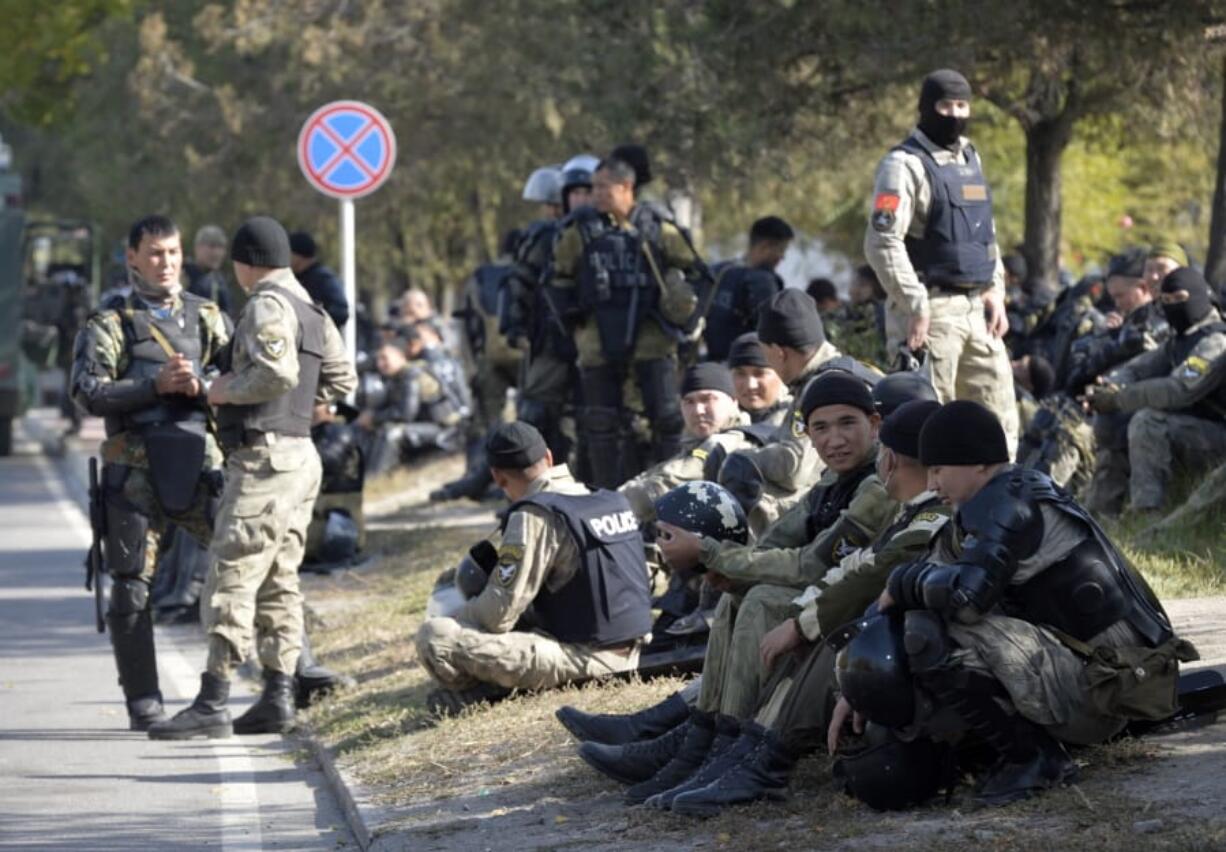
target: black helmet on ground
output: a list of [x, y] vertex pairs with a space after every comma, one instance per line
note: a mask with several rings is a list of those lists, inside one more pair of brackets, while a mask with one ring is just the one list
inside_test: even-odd
[[919, 373], [912, 371], [903, 371], [889, 374], [880, 379], [873, 387], [872, 394], [879, 414], [885, 418], [904, 403], [916, 400], [940, 401], [931, 381]]

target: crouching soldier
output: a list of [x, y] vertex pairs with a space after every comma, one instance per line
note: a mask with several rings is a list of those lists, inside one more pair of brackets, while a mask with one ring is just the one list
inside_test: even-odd
[[841, 729], [853, 710], [868, 720], [866, 747], [844, 756], [840, 769], [851, 793], [876, 808], [900, 807], [923, 800], [936, 791], [948, 762], [940, 742], [969, 737], [994, 751], [998, 759], [979, 784], [977, 799], [984, 804], [1003, 805], [1069, 781], [1077, 771], [1063, 744], [1097, 744], [1118, 733], [1130, 719], [1163, 719], [1175, 711], [1178, 663], [1196, 658], [1195, 648], [1176, 637], [1158, 600], [1085, 509], [1041, 473], [1010, 466], [1004, 430], [994, 415], [977, 403], [956, 400], [930, 416], [920, 435], [920, 455], [935, 490], [954, 507], [961, 540], [959, 556], [910, 562], [895, 568], [877, 605], [883, 615], [863, 618], [839, 662], [839, 680], [843, 694], [831, 720], [830, 742], [837, 747]]
[[[429, 695], [428, 704], [435, 712], [456, 712], [468, 704], [499, 699], [515, 689], [545, 689], [571, 682], [635, 669], [652, 619], [647, 569], [639, 526], [625, 497], [610, 491], [592, 493], [574, 480], [565, 465], [555, 466], [541, 434], [532, 426], [517, 422], [496, 426], [485, 445], [494, 480], [511, 501], [497, 550], [485, 541], [473, 548], [459, 573], [487, 572], [484, 588], [452, 617], [429, 618], [415, 636], [419, 659], [442, 687]], [[521, 621], [530, 609], [536, 629], [525, 629]]]

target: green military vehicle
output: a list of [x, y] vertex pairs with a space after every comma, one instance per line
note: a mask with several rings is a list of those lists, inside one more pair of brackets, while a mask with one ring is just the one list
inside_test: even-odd
[[38, 377], [36, 368], [23, 353], [25, 283], [23, 279], [23, 264], [25, 215], [22, 209], [20, 176], [10, 171], [11, 157], [9, 148], [0, 139], [0, 456], [9, 455], [12, 449], [13, 420], [23, 414], [38, 394]]

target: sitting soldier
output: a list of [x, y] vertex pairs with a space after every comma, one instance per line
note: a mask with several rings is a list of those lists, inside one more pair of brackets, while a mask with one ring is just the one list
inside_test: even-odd
[[731, 374], [723, 365], [713, 362], [704, 362], [687, 368], [681, 384], [681, 409], [685, 425], [681, 452], [673, 458], [655, 465], [616, 489], [627, 498], [641, 523], [655, 521], [654, 502], [680, 483], [705, 479], [715, 481], [720, 464], [729, 452], [748, 447], [759, 446], [762, 442], [751, 430], [746, 417], [738, 408]]
[[732, 374], [737, 402], [754, 424], [765, 423], [778, 427], [783, 421], [791, 405], [792, 399], [779, 375], [772, 369], [767, 361], [756, 332], [748, 332], [735, 339], [729, 350], [727, 363]]
[[[578, 753], [595, 768], [613, 777], [641, 781], [627, 791], [626, 800], [636, 805], [685, 781], [705, 761], [721, 754], [739, 735], [742, 722], [752, 716], [762, 684], [758, 648], [765, 633], [789, 616], [793, 598], [807, 585], [817, 582], [842, 556], [869, 543], [890, 520], [896, 507], [874, 475], [878, 417], [872, 396], [864, 382], [843, 372], [827, 372], [809, 385], [802, 400], [802, 415], [812, 442], [828, 468], [826, 476], [770, 529], [756, 546], [739, 545], [698, 536], [670, 525], [661, 524], [661, 549], [673, 570], [690, 570], [701, 564], [712, 584], [727, 591], [717, 608], [704, 662], [701, 692], [687, 723], [693, 736], [671, 740], [672, 751], [650, 756], [627, 756], [594, 743], [585, 743]], [[673, 757], [667, 772], [661, 767]]]
[[368, 472], [372, 474], [387, 473], [415, 452], [433, 448], [452, 451], [461, 447], [463, 436], [462, 424], [468, 412], [467, 402], [453, 381], [444, 381], [437, 375], [435, 365], [425, 358], [425, 345], [419, 328], [406, 325], [398, 331], [395, 341], [384, 343], [376, 352], [376, 366], [386, 385], [386, 397], [377, 408], [364, 411], [354, 424], [364, 432]]
[[876, 808], [896, 808], [923, 801], [954, 776], [945, 740], [958, 736], [990, 749], [999, 758], [980, 782], [976, 797], [982, 804], [1003, 805], [1069, 781], [1077, 770], [1062, 744], [1097, 744], [1119, 733], [1130, 719], [1164, 719], [1175, 711], [1178, 662], [1196, 659], [1195, 649], [1175, 636], [1160, 603], [1087, 512], [1043, 474], [1011, 466], [1003, 430], [993, 413], [971, 401], [954, 401], [930, 416], [920, 433], [920, 456], [935, 490], [955, 508], [961, 543], [949, 553], [897, 567], [873, 610], [847, 631], [848, 643], [839, 658], [838, 676], [842, 694], [828, 728], [831, 751], [838, 751], [854, 711], [854, 729], [865, 733], [860, 749], [844, 754], [836, 768], [852, 794]]
[[[474, 547], [459, 573], [486, 572], [485, 587], [453, 616], [428, 618], [415, 636], [418, 657], [440, 686], [427, 699], [435, 712], [453, 713], [470, 704], [503, 698], [514, 689], [541, 689], [636, 669], [642, 643], [652, 624], [648, 576], [639, 526], [625, 497], [610, 491], [590, 492], [574, 480], [565, 465], [555, 466], [541, 434], [532, 426], [517, 422], [497, 425], [485, 445], [494, 480], [511, 501], [496, 549], [486, 540]], [[514, 629], [530, 608], [536, 630]]]
[[767, 445], [731, 453], [720, 472], [720, 481], [741, 503], [755, 529], [763, 529], [799, 500], [821, 475], [824, 466], [807, 437], [806, 423], [799, 406], [804, 389], [824, 370], [836, 367], [858, 373], [867, 381], [874, 382], [877, 376], [853, 359], [845, 357], [826, 340], [821, 319], [811, 298], [798, 289], [785, 289], [760, 310], [758, 336], [768, 364], [788, 386], [793, 399], [790, 409]]
[[[1133, 414], [1127, 428], [1127, 446], [1124, 450], [1109, 446], [1101, 449], [1094, 485], [1097, 498], [1091, 508], [1108, 513], [1119, 512], [1121, 500], [1110, 501], [1101, 495], [1122, 492], [1122, 484], [1127, 481], [1134, 512], [1159, 512], [1166, 502], [1166, 490], [1177, 461], [1191, 469], [1205, 470], [1226, 457], [1226, 388], [1221, 371], [1210, 368], [1226, 351], [1226, 325], [1212, 303], [1210, 287], [1200, 272], [1186, 266], [1169, 274], [1161, 285], [1160, 302], [1173, 335], [1159, 349], [1139, 355], [1107, 375], [1105, 383], [1090, 387], [1088, 403], [1098, 415]], [[1104, 479], [1120, 485], [1104, 485]]]
[[782, 799], [797, 759], [826, 745], [826, 732], [836, 699], [835, 650], [824, 639], [858, 616], [879, 596], [893, 567], [928, 555], [938, 536], [949, 535], [951, 510], [927, 485], [928, 470], [919, 460], [919, 436], [926, 419], [941, 406], [934, 399], [909, 401], [882, 421], [876, 471], [890, 497], [900, 505], [894, 520], [872, 543], [849, 554], [793, 602], [795, 617], [784, 621], [764, 637], [760, 645], [761, 668], [771, 671], [771, 680], [762, 692], [755, 720], [742, 726], [741, 736], [721, 764], [704, 767], [672, 801], [671, 811], [684, 815], [711, 816], [728, 805], [763, 799]]

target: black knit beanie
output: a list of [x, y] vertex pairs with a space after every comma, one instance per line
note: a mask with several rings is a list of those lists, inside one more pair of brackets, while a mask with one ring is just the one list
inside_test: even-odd
[[802, 349], [820, 344], [826, 340], [823, 324], [814, 302], [805, 292], [795, 288], [786, 288], [771, 299], [761, 310], [757, 331], [760, 342], [796, 349]]
[[801, 401], [801, 412], [806, 425], [812, 412], [819, 408], [834, 405], [847, 405], [858, 408], [870, 415], [877, 413], [870, 387], [863, 381], [850, 373], [839, 370], [830, 370], [820, 374], [809, 382], [803, 393]]
[[930, 415], [921, 432], [919, 450], [921, 463], [928, 467], [941, 465], [960, 466], [1006, 463], [1010, 461], [1005, 433], [996, 415], [979, 403], [967, 400], [956, 400], [946, 404]]
[[280, 223], [270, 217], [258, 216], [249, 219], [238, 229], [233, 238], [231, 249], [231, 259], [254, 267], [273, 268], [285, 268], [290, 266], [290, 247], [288, 235]]
[[914, 459], [920, 459], [920, 436], [923, 427], [932, 414], [941, 408], [941, 403], [931, 400], [912, 400], [901, 405], [885, 418], [880, 428], [879, 439], [882, 444], [898, 454]]
[[507, 470], [522, 470], [530, 467], [542, 459], [546, 454], [547, 446], [540, 432], [530, 424], [521, 421], [499, 424], [490, 433], [486, 441], [486, 450], [489, 467]]
[[702, 362], [689, 367], [685, 372], [681, 385], [681, 395], [684, 396], [695, 391], [710, 390], [723, 392], [730, 397], [735, 398], [735, 388], [729, 368], [717, 362]]
[[766, 368], [770, 366], [766, 359], [756, 332], [749, 332], [736, 337], [729, 347], [727, 363], [730, 369], [732, 368], [748, 366]]

